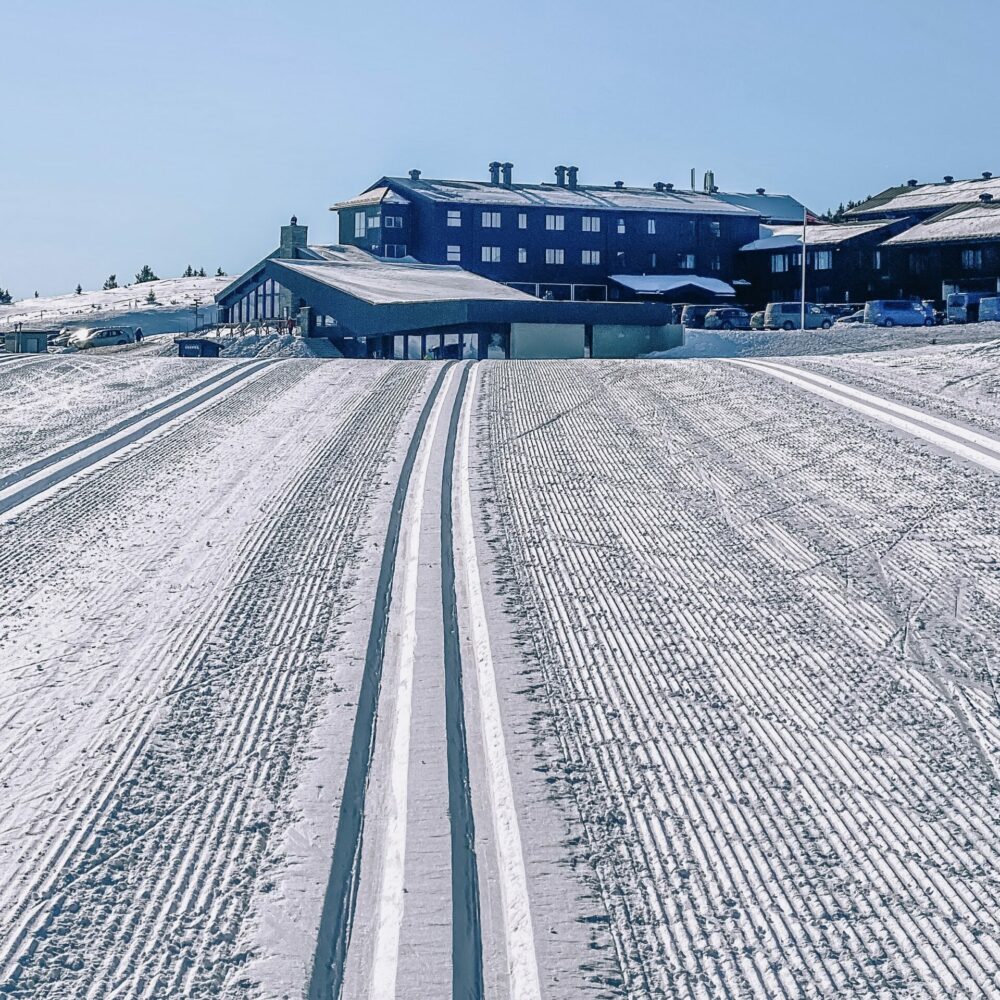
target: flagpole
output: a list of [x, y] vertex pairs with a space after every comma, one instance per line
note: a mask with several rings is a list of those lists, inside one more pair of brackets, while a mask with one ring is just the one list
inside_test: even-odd
[[807, 209], [803, 206], [802, 254], [801, 261], [801, 325], [800, 329], [804, 332], [806, 328], [806, 280], [807, 226]]

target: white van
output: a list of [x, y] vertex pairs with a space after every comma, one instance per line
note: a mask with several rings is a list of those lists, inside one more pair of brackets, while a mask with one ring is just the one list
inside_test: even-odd
[[[764, 328], [772, 330], [780, 329], [787, 330], [800, 329], [802, 325], [802, 304], [798, 302], [776, 302], [767, 304], [764, 313]], [[829, 312], [820, 306], [812, 303], [806, 303], [806, 311], [805, 324], [806, 329], [829, 329], [833, 324], [835, 317]]]
[[935, 322], [933, 309], [920, 301], [906, 300], [872, 300], [865, 304], [864, 320], [867, 324], [885, 327], [902, 326], [933, 326]]

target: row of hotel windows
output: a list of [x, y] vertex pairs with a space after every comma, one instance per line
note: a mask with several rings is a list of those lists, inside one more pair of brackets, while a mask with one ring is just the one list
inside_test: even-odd
[[[793, 254], [771, 254], [771, 273], [783, 273], [792, 268], [801, 266], [801, 251]], [[807, 266], [811, 265], [814, 270], [831, 270], [833, 263], [833, 251], [815, 251], [807, 253]]]
[[364, 212], [357, 212], [355, 216], [355, 238], [366, 237], [367, 230], [381, 227], [390, 228], [403, 228], [403, 218], [396, 216], [366, 216]]
[[[502, 224], [501, 211], [482, 211], [480, 216], [481, 228], [501, 228]], [[564, 214], [545, 214], [545, 230], [550, 231], [564, 231], [566, 218]], [[581, 232], [601, 232], [601, 216], [583, 215], [581, 219]], [[447, 210], [447, 226], [457, 228], [462, 226], [462, 210]], [[715, 237], [721, 237], [721, 223], [717, 221], [709, 221], [707, 225], [708, 234]], [[646, 218], [646, 233], [654, 236], [657, 231], [657, 218]], [[517, 217], [517, 229], [528, 229], [528, 213], [520, 212]], [[617, 218], [617, 234], [626, 234], [626, 219]], [[692, 236], [695, 232], [695, 220], [688, 220]]]
[[[561, 248], [545, 248], [545, 264], [550, 265], [565, 265], [565, 250]], [[499, 263], [502, 259], [500, 246], [481, 246], [481, 261], [487, 263]], [[600, 265], [602, 261], [601, 250], [581, 250], [581, 265]], [[678, 254], [676, 258], [677, 269], [692, 271], [696, 268], [696, 256], [692, 254]], [[446, 254], [447, 262], [460, 263], [462, 259], [460, 245], [448, 245]], [[716, 254], [707, 261], [710, 271], [721, 271], [721, 258]], [[522, 264], [528, 263], [528, 252], [526, 248], [517, 248], [517, 263]], [[657, 256], [654, 252], [651, 256], [650, 262], [652, 267], [657, 267]]]

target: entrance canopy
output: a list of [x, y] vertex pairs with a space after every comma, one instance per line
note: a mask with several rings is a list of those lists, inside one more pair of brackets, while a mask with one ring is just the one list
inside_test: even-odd
[[718, 297], [734, 297], [736, 293], [732, 286], [718, 279], [685, 274], [686, 275], [610, 275], [610, 280], [628, 289], [638, 295], [668, 295], [690, 288], [709, 293]]

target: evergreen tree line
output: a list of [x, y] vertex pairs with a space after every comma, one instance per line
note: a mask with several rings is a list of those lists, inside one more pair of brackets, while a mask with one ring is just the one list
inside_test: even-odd
[[820, 219], [827, 222], [836, 223], [845, 221], [847, 212], [861, 205], [865, 202], [871, 200], [872, 196], [869, 195], [864, 198], [859, 200], [849, 200], [846, 204], [841, 202], [836, 210], [830, 209], [820, 215]]
[[[145, 264], [140, 271], [135, 274], [134, 284], [141, 284], [160, 280], [159, 276], [155, 273], [149, 265]], [[186, 278], [207, 276], [206, 271], [203, 267], [197, 270], [189, 264], [181, 276]], [[113, 273], [104, 282], [102, 287], [104, 291], [114, 290], [120, 287], [117, 279], [117, 275]], [[12, 292], [0, 286], [0, 305], [7, 305], [13, 302]], [[77, 295], [83, 295], [83, 285], [78, 283], [74, 290]], [[216, 277], [223, 277], [227, 274], [220, 265], [216, 272]], [[151, 291], [146, 301], [155, 303], [155, 297]], [[33, 296], [38, 299], [39, 295], [36, 291]]]

